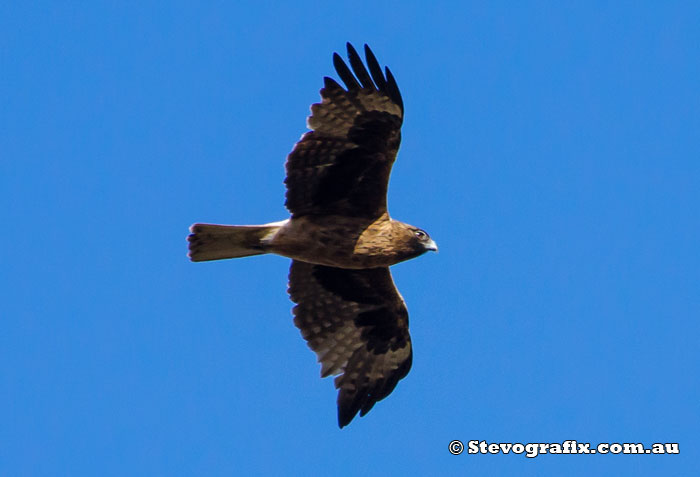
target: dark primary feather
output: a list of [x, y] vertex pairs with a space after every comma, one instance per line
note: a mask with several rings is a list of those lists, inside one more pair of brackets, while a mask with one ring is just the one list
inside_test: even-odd
[[[372, 78], [378, 89], [386, 91], [387, 89], [386, 79], [382, 73], [382, 70], [375, 56], [369, 47], [365, 44], [365, 54], [367, 62]], [[398, 101], [398, 103], [394, 97], [394, 101], [401, 105], [402, 101]]]
[[311, 105], [312, 113], [308, 120], [310, 131], [303, 135], [288, 157], [286, 167], [286, 205], [293, 217], [334, 214], [361, 217], [376, 218], [386, 212], [386, 196], [391, 169], [400, 145], [400, 130], [403, 119], [403, 104], [398, 87], [387, 67], [385, 76], [370, 48], [364, 45], [369, 72], [355, 49], [348, 43], [348, 55], [352, 71], [337, 53], [333, 55], [333, 64], [346, 89], [327, 76], [321, 91], [322, 102]]
[[315, 351], [322, 366], [322, 377], [342, 373], [334, 380], [338, 390], [338, 421], [341, 428], [346, 425], [359, 413], [362, 417], [379, 401], [391, 393], [400, 379], [406, 376], [412, 364], [412, 352], [408, 326], [408, 314], [404, 303], [393, 282], [388, 268], [352, 270], [310, 264], [294, 260], [290, 268], [289, 287], [290, 298], [297, 304], [293, 310], [295, 317], [294, 321], [311, 349]]
[[349, 42], [347, 45], [348, 55], [352, 69], [362, 85], [363, 88], [376, 88], [356, 50], [354, 48]]
[[404, 108], [402, 98], [395, 79], [389, 68], [385, 66], [385, 73], [387, 80], [387, 87], [386, 85], [387, 92], [392, 98], [400, 107], [403, 113]]
[[345, 84], [347, 89], [351, 91], [362, 89], [353, 74], [347, 66], [341, 57], [336, 53], [334, 53], [333, 58], [333, 63], [336, 70], [338, 74], [342, 80]]

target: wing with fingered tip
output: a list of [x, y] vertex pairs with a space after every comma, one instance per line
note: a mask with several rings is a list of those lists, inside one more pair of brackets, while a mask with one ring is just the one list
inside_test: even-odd
[[345, 88], [329, 77], [324, 78], [324, 87], [320, 90], [322, 101], [311, 106], [312, 113], [307, 122], [311, 131], [304, 134], [289, 155], [286, 164], [286, 206], [293, 216], [336, 214], [363, 217], [378, 217], [387, 211], [386, 199], [389, 177], [400, 143], [400, 130], [403, 119], [403, 103], [396, 81], [387, 67], [383, 72], [371, 50], [365, 45], [366, 67], [356, 50], [348, 43], [349, 67], [336, 52], [333, 58], [335, 68]]
[[294, 260], [290, 268], [289, 289], [290, 297], [296, 304], [293, 310], [295, 323], [322, 365], [321, 376], [337, 375], [335, 385], [338, 390], [338, 422], [341, 428], [348, 424], [359, 413], [362, 417], [379, 401], [391, 393], [399, 381], [409, 373], [412, 361], [412, 351], [408, 325], [408, 313], [403, 300], [395, 286], [388, 268], [353, 270], [316, 265]]

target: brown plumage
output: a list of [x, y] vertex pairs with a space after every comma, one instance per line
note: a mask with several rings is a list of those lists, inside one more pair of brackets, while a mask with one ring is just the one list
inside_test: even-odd
[[258, 226], [232, 226], [196, 224], [191, 227], [189, 256], [194, 262], [272, 253], [291, 258], [289, 293], [294, 303], [294, 322], [322, 364], [322, 377], [336, 374], [335, 384], [338, 389], [338, 420], [340, 427], [347, 425], [357, 414], [364, 415], [380, 400], [387, 397], [411, 367], [412, 353], [406, 305], [394, 284], [388, 266], [438, 248], [425, 231], [389, 218], [386, 200], [389, 176], [399, 148], [404, 109], [400, 92], [388, 67], [383, 72], [371, 50], [365, 45], [366, 67], [353, 47], [348, 42], [347, 47], [352, 72], [337, 53], [333, 58], [335, 68], [346, 88], [326, 76], [321, 92], [322, 101], [313, 105], [307, 123], [311, 131], [304, 134], [286, 159], [286, 206], [292, 216], [287, 220]]

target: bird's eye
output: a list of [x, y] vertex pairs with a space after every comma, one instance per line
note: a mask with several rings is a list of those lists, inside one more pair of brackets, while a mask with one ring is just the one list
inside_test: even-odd
[[420, 230], [416, 230], [415, 233], [416, 237], [420, 238], [418, 239], [423, 239], [427, 237], [427, 235], [424, 231]]

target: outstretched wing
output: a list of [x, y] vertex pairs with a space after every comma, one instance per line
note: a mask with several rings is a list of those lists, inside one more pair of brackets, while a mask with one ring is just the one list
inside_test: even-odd
[[409, 373], [412, 361], [412, 350], [408, 327], [408, 313], [404, 302], [394, 284], [388, 268], [353, 270], [316, 265], [294, 260], [290, 266], [289, 295], [297, 305], [293, 308], [294, 322], [322, 365], [321, 376], [337, 375], [335, 385], [338, 390], [338, 423], [341, 428], [350, 423], [359, 411], [362, 417], [379, 401], [391, 393], [399, 381]]
[[312, 131], [305, 133], [288, 156], [286, 166], [286, 206], [293, 216], [338, 214], [352, 216], [375, 218], [387, 211], [386, 199], [389, 176], [400, 145], [400, 130], [403, 119], [403, 102], [395, 80], [388, 67], [383, 72], [371, 50], [365, 44], [365, 54], [369, 72], [354, 48], [348, 42], [347, 49], [352, 72], [336, 52], [333, 58], [335, 68], [347, 89], [343, 89], [335, 80], [325, 76], [324, 86], [320, 91], [322, 102], [313, 104], [307, 124]]

